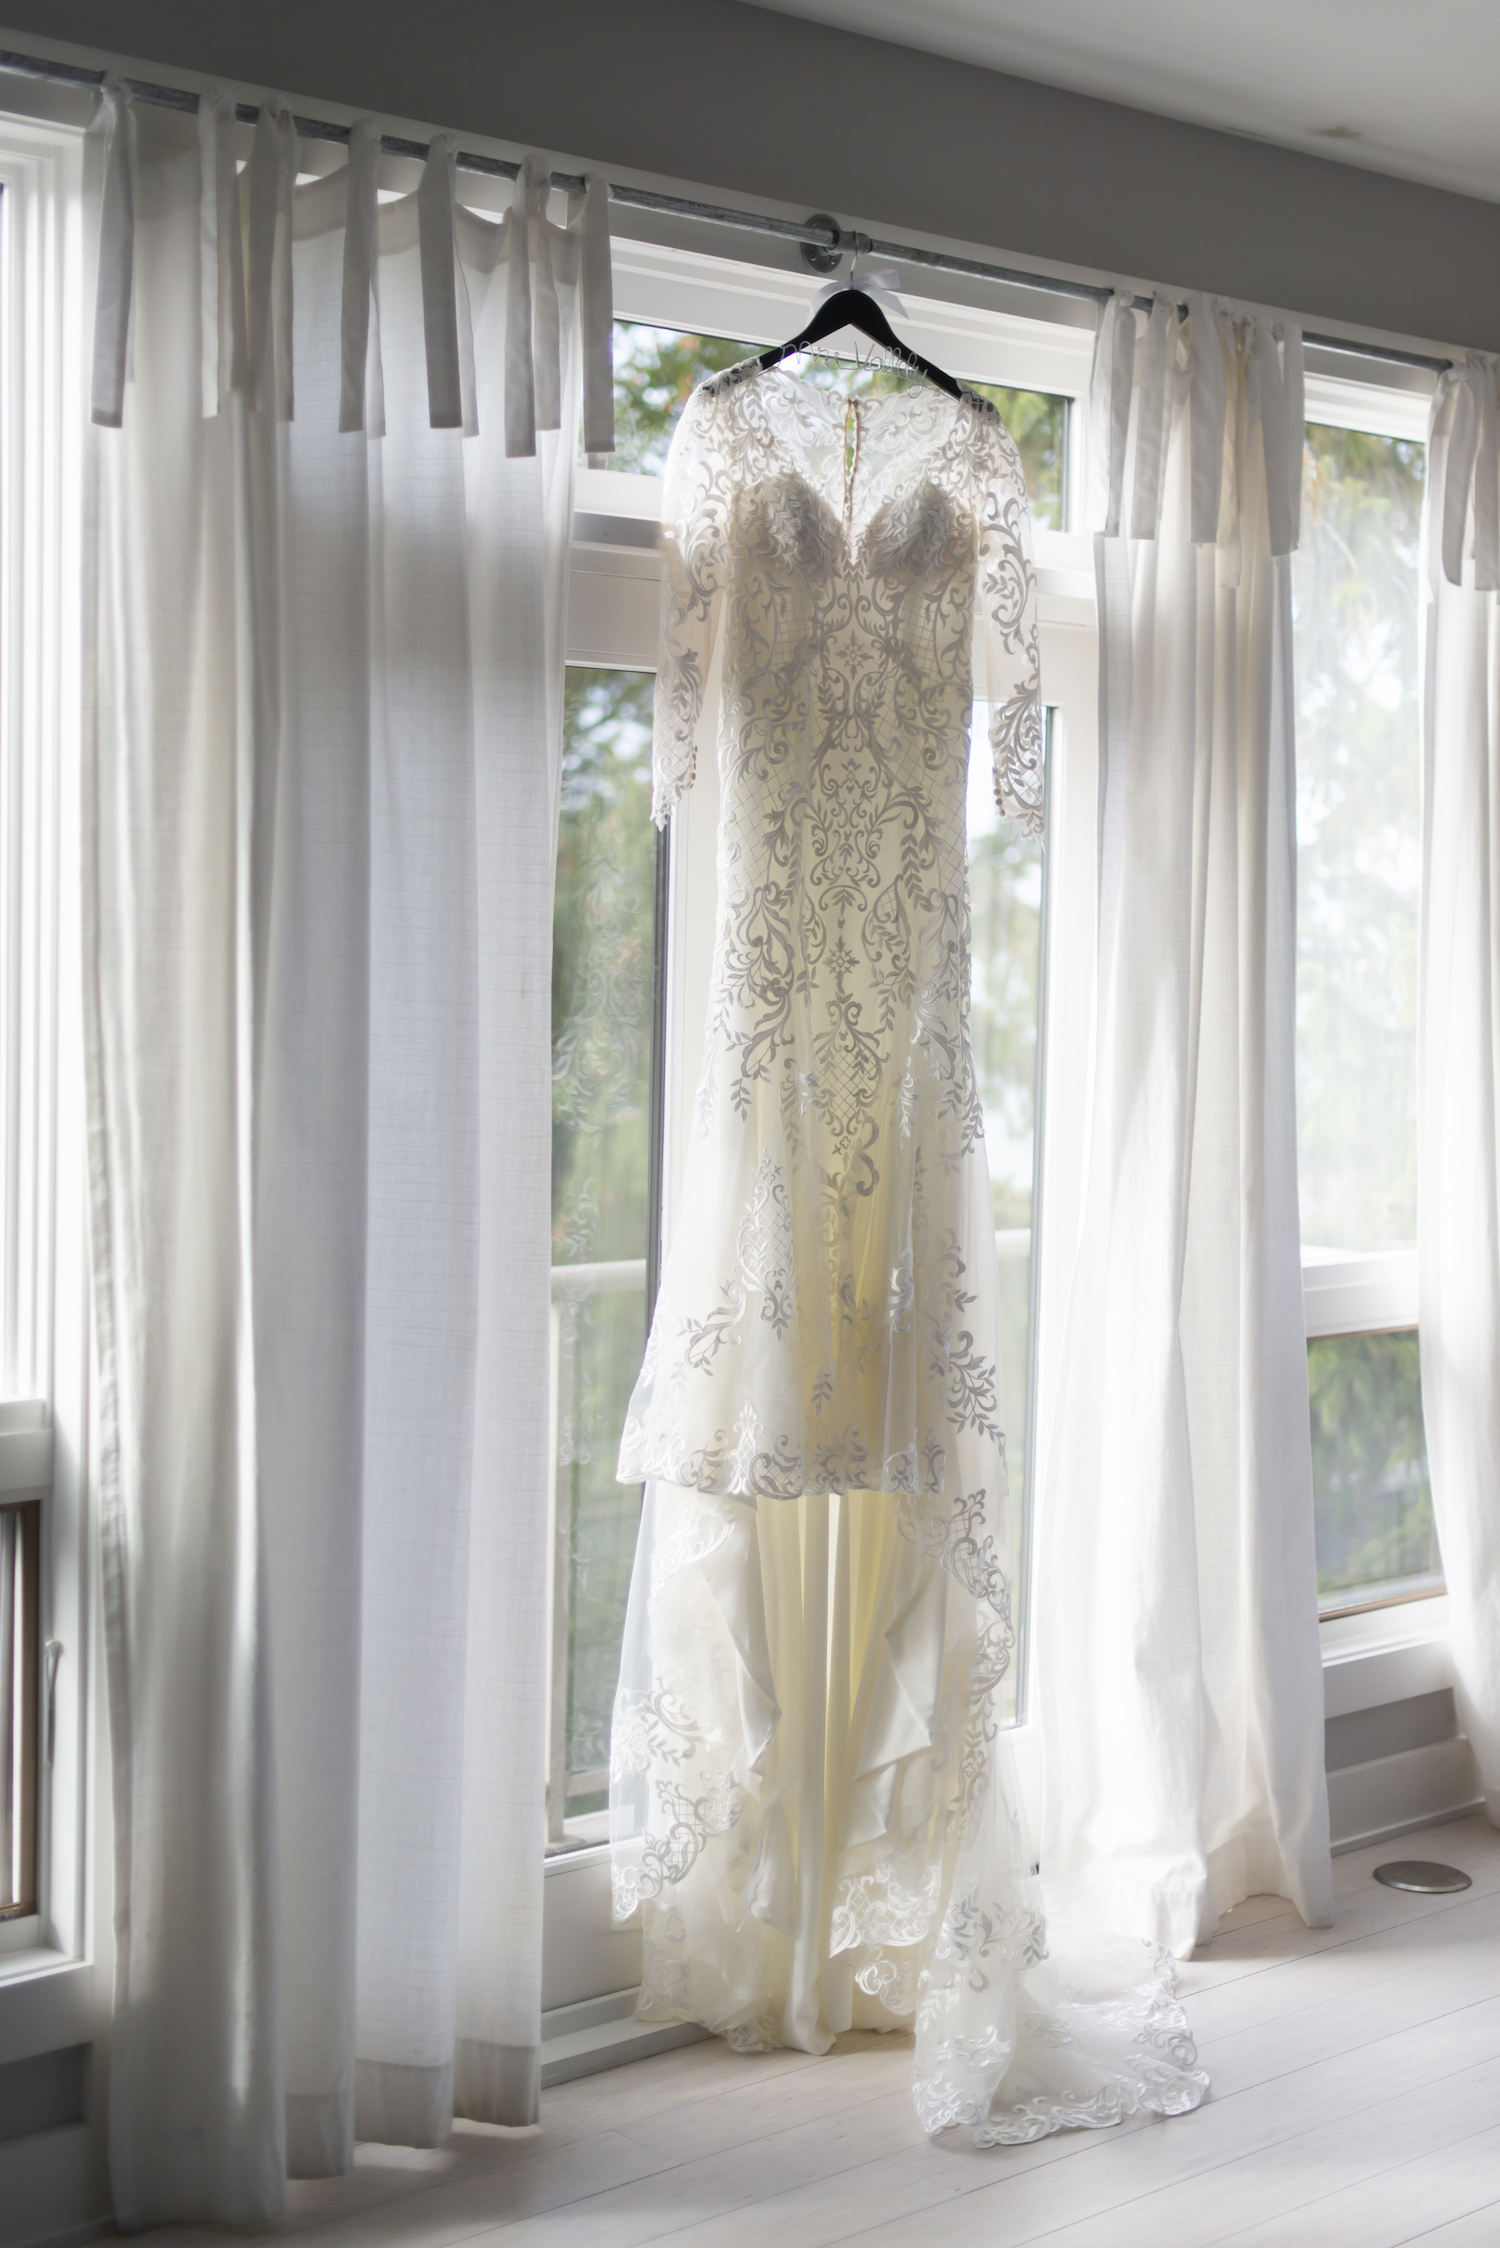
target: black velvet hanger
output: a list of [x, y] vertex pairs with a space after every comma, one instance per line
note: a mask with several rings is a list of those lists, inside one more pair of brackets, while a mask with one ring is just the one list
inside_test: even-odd
[[868, 292], [850, 286], [837, 292], [820, 305], [805, 328], [786, 343], [760, 354], [758, 364], [768, 370], [796, 352], [810, 348], [846, 326], [852, 326], [913, 371], [921, 375], [956, 400], [962, 395], [959, 382], [899, 340], [880, 306]]

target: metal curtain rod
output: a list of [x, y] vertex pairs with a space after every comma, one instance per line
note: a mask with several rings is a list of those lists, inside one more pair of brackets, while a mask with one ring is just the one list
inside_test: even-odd
[[[813, 270], [831, 272], [844, 252], [881, 256], [932, 271], [1005, 284], [1102, 305], [1115, 293], [1111, 288], [1036, 271], [1016, 269], [842, 230], [836, 221], [821, 214], [806, 222], [787, 221], [764, 213], [737, 210], [610, 181], [609, 200], [623, 206], [761, 234], [800, 244]], [[1304, 330], [1304, 344], [1339, 354], [1441, 374], [1452, 364], [1451, 360]], [[97, 91], [106, 76], [105, 71], [0, 49], [0, 70]], [[190, 90], [127, 77], [122, 82], [137, 101], [185, 113], [196, 112], [199, 96]], [[458, 169], [494, 178], [514, 179], [521, 168], [516, 162], [461, 149], [454, 154]], [[301, 139], [348, 145], [350, 126], [294, 113], [293, 123]], [[400, 135], [381, 134], [382, 153], [424, 161], [429, 145]], [[553, 172], [550, 185], [559, 192], [578, 193], [585, 187], [583, 176]], [[259, 117], [259, 105], [241, 102], [236, 105], [237, 121], [253, 125]], [[1152, 300], [1137, 297], [1136, 307], [1149, 312]]]

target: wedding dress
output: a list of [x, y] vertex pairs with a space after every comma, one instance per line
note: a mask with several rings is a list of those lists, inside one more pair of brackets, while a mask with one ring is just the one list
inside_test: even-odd
[[1000, 1329], [994, 1223], [968, 1024], [969, 936], [965, 810], [972, 700], [987, 701], [999, 805], [1031, 832], [1041, 827], [1042, 769], [1035, 593], [1023, 472], [993, 406], [927, 389], [851, 403], [752, 361], [702, 384], [684, 409], [665, 475], [663, 632], [654, 729], [655, 816], [664, 822], [693, 780], [701, 736], [719, 761], [718, 910], [706, 1052], [675, 1235], [621, 1445], [619, 1478], [647, 1486], [613, 1719], [611, 1817], [616, 1917], [643, 1932], [642, 2017], [699, 2021], [741, 2048], [825, 2051], [842, 2028], [916, 2028], [917, 2107], [929, 2132], [966, 2124], [982, 2144], [1195, 2106], [1206, 2088], [1164, 1958], [1135, 1943], [1071, 1946], [1045, 1927], [998, 1707], [1015, 1640], [1011, 1590], [1018, 1529], [1008, 1507], [995, 1349]]

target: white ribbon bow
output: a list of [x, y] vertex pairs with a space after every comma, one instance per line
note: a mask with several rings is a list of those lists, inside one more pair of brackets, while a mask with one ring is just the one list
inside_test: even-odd
[[825, 285], [814, 298], [813, 311], [817, 311], [834, 296], [847, 289], [857, 290], [870, 296], [887, 310], [902, 318], [906, 317], [906, 310], [898, 292], [900, 276], [896, 267], [869, 268], [858, 276], [852, 274], [846, 279], [837, 277]]

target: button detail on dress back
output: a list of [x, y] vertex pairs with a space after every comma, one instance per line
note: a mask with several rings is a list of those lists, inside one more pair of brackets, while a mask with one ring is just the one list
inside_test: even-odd
[[852, 546], [854, 533], [854, 500], [855, 482], [858, 474], [862, 426], [860, 401], [850, 399], [846, 416], [844, 459], [844, 522], [846, 547]]

